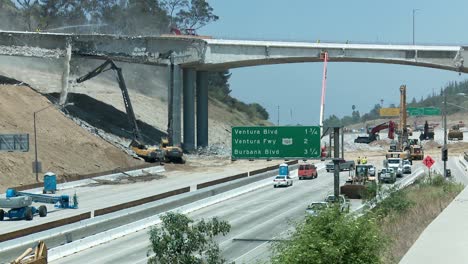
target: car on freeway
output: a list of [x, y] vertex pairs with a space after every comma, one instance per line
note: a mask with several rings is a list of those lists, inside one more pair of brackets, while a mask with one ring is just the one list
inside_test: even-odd
[[285, 187], [291, 186], [293, 185], [293, 181], [291, 177], [288, 175], [277, 175], [273, 181], [273, 185], [275, 189], [276, 188], [282, 186], [287, 186]]
[[411, 162], [408, 160], [404, 160], [403, 163], [403, 173], [406, 174], [411, 174], [412, 170]]
[[[343, 195], [339, 195], [338, 200], [341, 212], [349, 212], [350, 208], [350, 203], [348, 199]], [[324, 202], [326, 202], [330, 205], [335, 204], [333, 203], [337, 202], [334, 195], [328, 195]]]
[[300, 164], [299, 167], [298, 172], [298, 176], [299, 180], [306, 179], [314, 179], [318, 177], [317, 167], [313, 164]]
[[312, 216], [317, 216], [320, 212], [320, 211], [325, 209], [329, 207], [329, 204], [326, 202], [313, 202], [307, 207], [306, 212], [307, 213]]

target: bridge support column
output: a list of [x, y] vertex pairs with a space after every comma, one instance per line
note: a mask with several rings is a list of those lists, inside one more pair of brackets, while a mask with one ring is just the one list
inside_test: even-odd
[[71, 42], [68, 38], [67, 40], [66, 47], [66, 51], [64, 61], [64, 66], [62, 76], [62, 87], [59, 101], [59, 105], [63, 105], [66, 103], [68, 92], [68, 86], [70, 70], [71, 50]]
[[170, 70], [170, 76], [168, 96], [169, 106], [169, 115], [168, 134], [171, 145], [177, 146], [181, 144], [181, 108], [182, 76], [182, 72], [181, 68], [177, 65], [171, 63]]
[[196, 76], [197, 80], [197, 85], [196, 83], [197, 91], [196, 95], [197, 97], [197, 147], [208, 147], [208, 72], [198, 71]]
[[192, 152], [195, 148], [195, 98], [194, 98], [196, 79], [196, 71], [192, 69], [184, 69], [183, 72], [183, 147], [184, 151], [188, 152]]

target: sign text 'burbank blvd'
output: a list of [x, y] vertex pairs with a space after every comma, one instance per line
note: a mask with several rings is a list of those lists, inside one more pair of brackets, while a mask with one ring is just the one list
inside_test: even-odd
[[321, 153], [320, 148], [320, 128], [317, 126], [280, 126], [276, 127], [232, 127], [232, 159], [263, 159], [286, 158], [319, 158]]

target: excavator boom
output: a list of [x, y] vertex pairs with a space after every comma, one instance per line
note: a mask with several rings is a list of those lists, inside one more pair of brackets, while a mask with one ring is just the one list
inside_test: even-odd
[[88, 80], [93, 78], [106, 71], [111, 70], [115, 71], [117, 74], [116, 78], [123, 97], [124, 104], [129, 122], [132, 127], [133, 140], [130, 145], [137, 155], [143, 158], [148, 161], [160, 160], [164, 158], [164, 154], [162, 150], [154, 148], [147, 148], [143, 143], [143, 139], [137, 123], [137, 122], [128, 92], [122, 72], [122, 69], [117, 66], [112, 60], [108, 59], [102, 64], [87, 74], [83, 76], [76, 79], [76, 83], [81, 83]]

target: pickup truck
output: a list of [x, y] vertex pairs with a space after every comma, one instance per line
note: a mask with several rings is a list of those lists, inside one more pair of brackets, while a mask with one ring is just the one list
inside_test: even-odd
[[[355, 169], [355, 164], [354, 160], [348, 161], [344, 160], [340, 160], [339, 167], [341, 172], [342, 171], [346, 170], [350, 171]], [[326, 165], [326, 170], [327, 172], [334, 171], [334, 164], [335, 163], [331, 162], [327, 164]]]
[[393, 168], [383, 168], [378, 174], [378, 176], [379, 182], [386, 183], [395, 183], [396, 181], [396, 174]]

